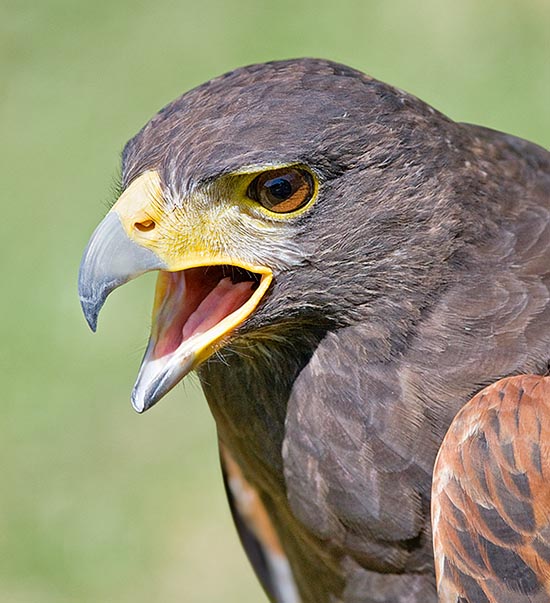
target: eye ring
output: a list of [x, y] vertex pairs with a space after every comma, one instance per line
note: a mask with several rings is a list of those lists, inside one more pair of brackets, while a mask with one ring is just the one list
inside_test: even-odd
[[300, 209], [306, 205], [312, 197], [314, 192], [314, 184], [313, 177], [307, 170], [295, 167], [287, 167], [264, 172], [258, 175], [250, 184], [247, 191], [247, 196], [272, 212], [282, 214], [291, 213]]

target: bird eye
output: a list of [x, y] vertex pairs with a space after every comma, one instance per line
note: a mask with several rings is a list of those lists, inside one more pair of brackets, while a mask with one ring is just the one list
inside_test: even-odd
[[262, 173], [253, 180], [249, 186], [247, 194], [252, 199], [259, 203], [268, 210], [278, 213], [287, 213], [295, 211], [301, 208], [311, 199], [314, 189], [312, 176], [305, 170], [294, 168], [283, 168]]

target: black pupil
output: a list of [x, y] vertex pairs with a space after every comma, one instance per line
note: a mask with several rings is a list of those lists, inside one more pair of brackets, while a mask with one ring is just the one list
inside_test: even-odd
[[268, 180], [265, 184], [265, 186], [268, 190], [271, 197], [281, 201], [289, 198], [293, 194], [292, 186], [291, 182], [287, 179], [283, 177], [278, 177], [271, 180]]

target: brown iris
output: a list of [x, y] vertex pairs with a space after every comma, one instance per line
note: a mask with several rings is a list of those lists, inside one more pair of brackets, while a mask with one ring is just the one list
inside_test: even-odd
[[256, 177], [249, 186], [247, 194], [252, 199], [259, 203], [268, 210], [278, 213], [287, 213], [295, 211], [306, 205], [313, 195], [314, 189], [312, 176], [308, 171], [298, 168], [282, 168], [265, 172]]

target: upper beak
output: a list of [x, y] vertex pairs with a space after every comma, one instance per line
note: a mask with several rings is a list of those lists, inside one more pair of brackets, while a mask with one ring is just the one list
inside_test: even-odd
[[166, 262], [147, 245], [153, 233], [141, 231], [149, 230], [159, 216], [158, 212], [159, 202], [162, 195], [159, 174], [155, 171], [147, 171], [131, 183], [94, 232], [84, 252], [79, 271], [79, 295], [85, 317], [91, 329], [96, 330], [98, 315], [107, 297], [115, 288], [148, 271], [167, 269]]
[[84, 252], [80, 266], [78, 286], [81, 305], [86, 319], [92, 331], [96, 331], [98, 315], [107, 297], [115, 288], [148, 271], [167, 269], [165, 263], [152, 251], [139, 245], [129, 238], [124, 229], [118, 213], [110, 211], [94, 232]]

